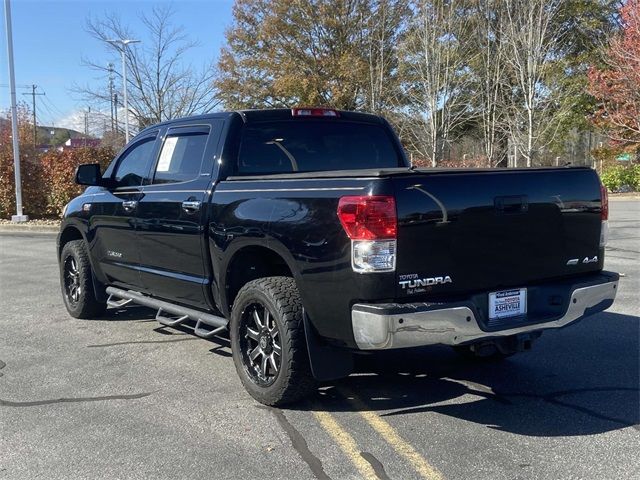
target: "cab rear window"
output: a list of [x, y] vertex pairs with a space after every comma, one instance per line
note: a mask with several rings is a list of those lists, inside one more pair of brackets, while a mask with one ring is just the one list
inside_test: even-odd
[[331, 120], [327, 121], [303, 120], [274, 122], [261, 122], [247, 125], [243, 132], [237, 164], [237, 174], [244, 175], [379, 168], [392, 168], [402, 166], [401, 160], [387, 129], [381, 125]]

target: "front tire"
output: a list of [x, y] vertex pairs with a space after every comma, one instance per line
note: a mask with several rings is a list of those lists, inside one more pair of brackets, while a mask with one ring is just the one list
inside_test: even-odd
[[230, 336], [234, 363], [238, 374], [245, 388], [254, 399], [265, 405], [278, 406], [297, 401], [311, 394], [315, 389], [316, 383], [311, 372], [305, 339], [302, 304], [294, 279], [287, 277], [266, 277], [248, 282], [239, 292], [234, 302], [230, 324]]
[[106, 304], [96, 300], [90, 264], [87, 250], [83, 240], [73, 240], [64, 245], [60, 259], [60, 280], [65, 307], [70, 315], [76, 318], [89, 319], [99, 317], [106, 309]]

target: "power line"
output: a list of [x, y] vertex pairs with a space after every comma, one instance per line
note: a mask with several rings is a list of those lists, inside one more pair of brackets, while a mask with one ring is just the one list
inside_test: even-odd
[[59, 116], [64, 116], [67, 114], [66, 113], [62, 111], [52, 102], [48, 96], [44, 97], [43, 96], [44, 103], [48, 105], [53, 111], [54, 115], [52, 113], [52, 116], [58, 115]]
[[37, 145], [37, 133], [36, 110], [36, 96], [44, 96], [45, 94], [44, 92], [36, 93], [37, 85], [34, 84], [30, 86], [31, 90], [31, 93], [23, 93], [23, 95], [32, 95], [33, 121], [33, 144], [35, 148]]

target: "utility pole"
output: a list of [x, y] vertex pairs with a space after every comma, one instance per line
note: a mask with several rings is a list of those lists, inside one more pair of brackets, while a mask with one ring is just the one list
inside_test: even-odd
[[36, 96], [41, 96], [46, 94], [44, 93], [36, 93], [37, 85], [33, 84], [28, 88], [31, 88], [31, 93], [23, 93], [23, 95], [32, 95], [33, 123], [33, 143], [34, 149], [37, 145], [37, 133], [36, 110]]
[[114, 129], [114, 91], [113, 93], [114, 79], [113, 73], [114, 65], [111, 63], [108, 64], [109, 74], [109, 88], [110, 108], [111, 130], [112, 132]]
[[[126, 60], [126, 49], [129, 44], [134, 43], [140, 43], [140, 40], [128, 39], [115, 39], [113, 40], [107, 40], [107, 42], [115, 46], [121, 52], [122, 66], [123, 90], [125, 118], [125, 144], [129, 142], [129, 119], [127, 91]], [[116, 46], [118, 44], [122, 45], [120, 47]]]
[[118, 106], [118, 96], [117, 92], [114, 92], [113, 97], [114, 111], [114, 115], [115, 129], [117, 134], [119, 132], [118, 119], [118, 110], [117, 112]]
[[92, 108], [88, 107], [88, 110], [84, 112], [84, 143], [85, 149], [87, 146], [87, 142], [89, 127], [89, 116], [91, 109]]
[[12, 222], [25, 222], [29, 219], [23, 212], [20, 167], [19, 140], [19, 135], [17, 114], [15, 76], [14, 66], [12, 32], [10, 2], [10, 0], [4, 0], [6, 32], [10, 86], [11, 104], [12, 140], [14, 163], [14, 172], [16, 199], [16, 215], [12, 215]]

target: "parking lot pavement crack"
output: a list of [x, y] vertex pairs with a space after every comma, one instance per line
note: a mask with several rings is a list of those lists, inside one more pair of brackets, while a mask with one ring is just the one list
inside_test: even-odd
[[372, 454], [368, 452], [360, 452], [361, 456], [370, 464], [374, 471], [377, 477], [381, 480], [390, 480], [390, 478], [387, 474], [382, 463]]
[[124, 400], [131, 400], [140, 399], [151, 395], [156, 392], [143, 392], [145, 393], [103, 396], [67, 398], [62, 398], [46, 400], [32, 401], [12, 401], [0, 399], [0, 406], [9, 407], [29, 407], [65, 403], [71, 403], [94, 402], [101, 401]]
[[[0, 361], [0, 370], [2, 370], [6, 365], [6, 363], [1, 360]], [[3, 375], [2, 371], [1, 373], [0, 371], [0, 377], [4, 376]]]
[[293, 447], [307, 464], [316, 478], [322, 480], [331, 480], [324, 470], [321, 460], [312, 453], [309, 448], [306, 440], [302, 435], [289, 421], [281, 410], [267, 407], [266, 409], [272, 412], [278, 422], [290, 439]]

